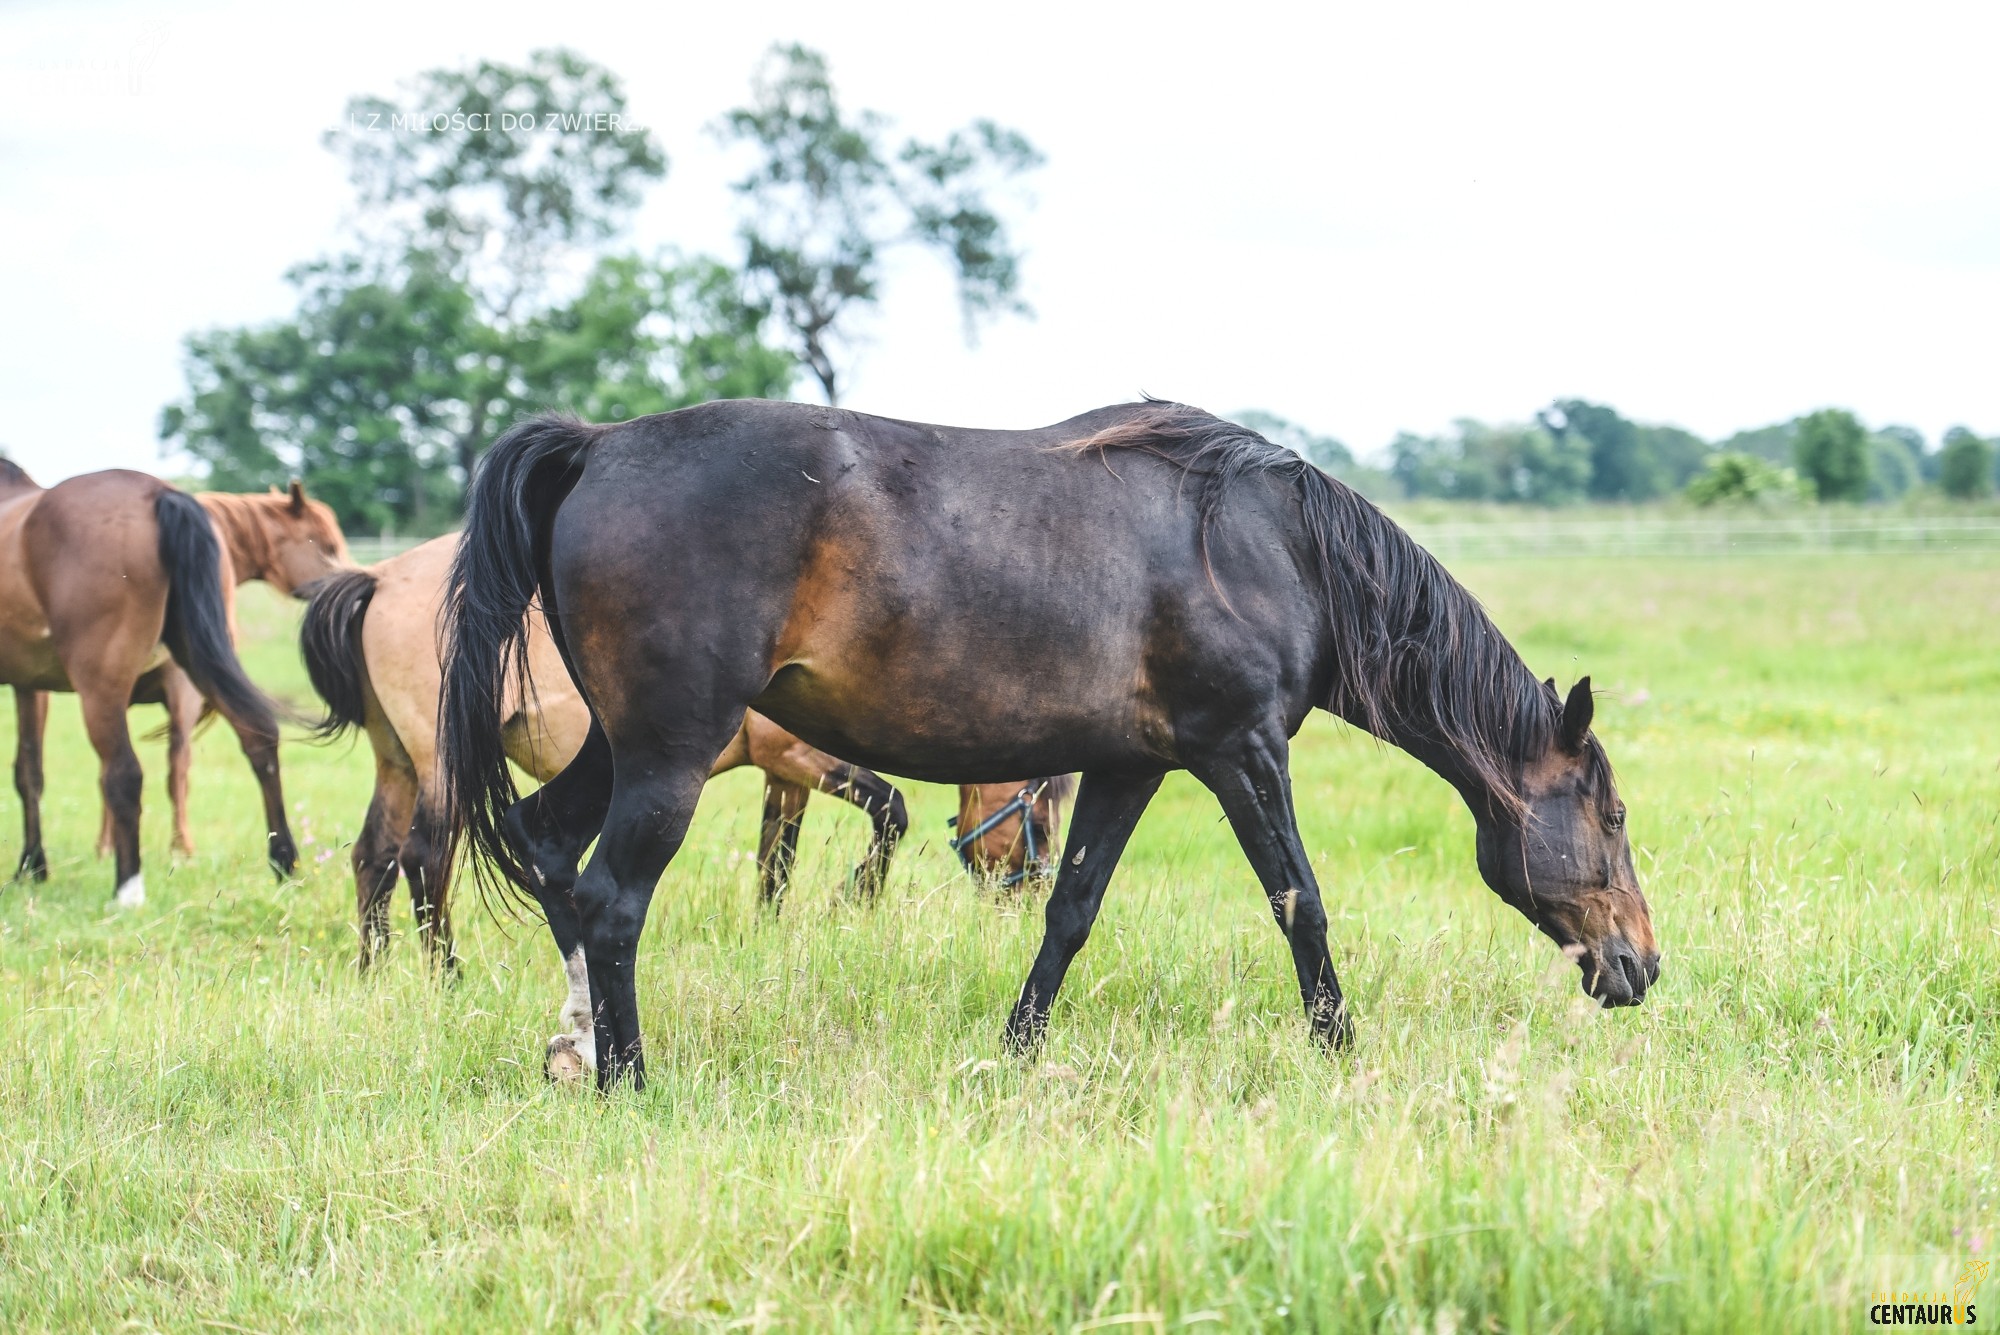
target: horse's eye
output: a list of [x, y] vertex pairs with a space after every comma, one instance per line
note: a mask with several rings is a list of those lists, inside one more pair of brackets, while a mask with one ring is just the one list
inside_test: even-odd
[[1624, 828], [1626, 813], [1625, 808], [1621, 807], [1610, 812], [1606, 818], [1607, 828], [1614, 832]]

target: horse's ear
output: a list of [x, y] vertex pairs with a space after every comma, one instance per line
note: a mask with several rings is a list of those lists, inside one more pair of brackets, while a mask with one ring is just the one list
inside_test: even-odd
[[304, 515], [306, 498], [302, 482], [296, 478], [291, 480], [289, 488], [290, 505], [289, 509], [294, 516]]
[[1552, 676], [1545, 680], [1544, 684], [1551, 698], [1560, 702], [1562, 697], [1555, 678]]
[[1580, 753], [1594, 715], [1594, 703], [1589, 676], [1584, 676], [1573, 686], [1564, 705], [1560, 739], [1563, 749], [1572, 754]]

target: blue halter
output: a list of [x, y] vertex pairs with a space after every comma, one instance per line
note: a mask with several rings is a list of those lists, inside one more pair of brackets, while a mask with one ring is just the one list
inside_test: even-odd
[[[948, 840], [948, 846], [956, 853], [968, 871], [975, 871], [971, 849], [976, 841], [1015, 814], [1021, 816], [1021, 829], [1025, 855], [1022, 868], [1006, 876], [999, 884], [1009, 889], [1019, 883], [1041, 864], [1033, 817], [1033, 804], [1045, 784], [1034, 789], [1023, 787], [1012, 800], [998, 808], [971, 830]], [[947, 827], [956, 828], [958, 817], [954, 815], [947, 820]]]

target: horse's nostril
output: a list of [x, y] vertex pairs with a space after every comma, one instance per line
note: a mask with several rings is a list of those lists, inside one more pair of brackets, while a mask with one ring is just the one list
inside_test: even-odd
[[1643, 969], [1636, 957], [1628, 952], [1620, 956], [1620, 964], [1629, 986], [1632, 998], [1636, 1000], [1643, 994], [1647, 986], [1647, 980]]

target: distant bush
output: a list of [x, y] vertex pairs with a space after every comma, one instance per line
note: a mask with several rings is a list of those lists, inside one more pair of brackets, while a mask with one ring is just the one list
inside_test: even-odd
[[1974, 499], [1985, 496], [1993, 489], [1994, 451], [1991, 443], [1963, 427], [1954, 427], [1945, 437], [1939, 463], [1938, 483], [1945, 494], [1958, 499]]
[[1799, 496], [1799, 478], [1792, 469], [1782, 468], [1754, 454], [1740, 451], [1729, 451], [1711, 455], [1703, 471], [1688, 484], [1684, 493], [1691, 502], [1704, 507], [1726, 502], [1746, 503]]
[[1808, 482], [1820, 502], [1865, 500], [1870, 476], [1870, 450], [1866, 431], [1852, 413], [1841, 409], [1824, 409], [1799, 420], [1793, 444], [1799, 474]]

